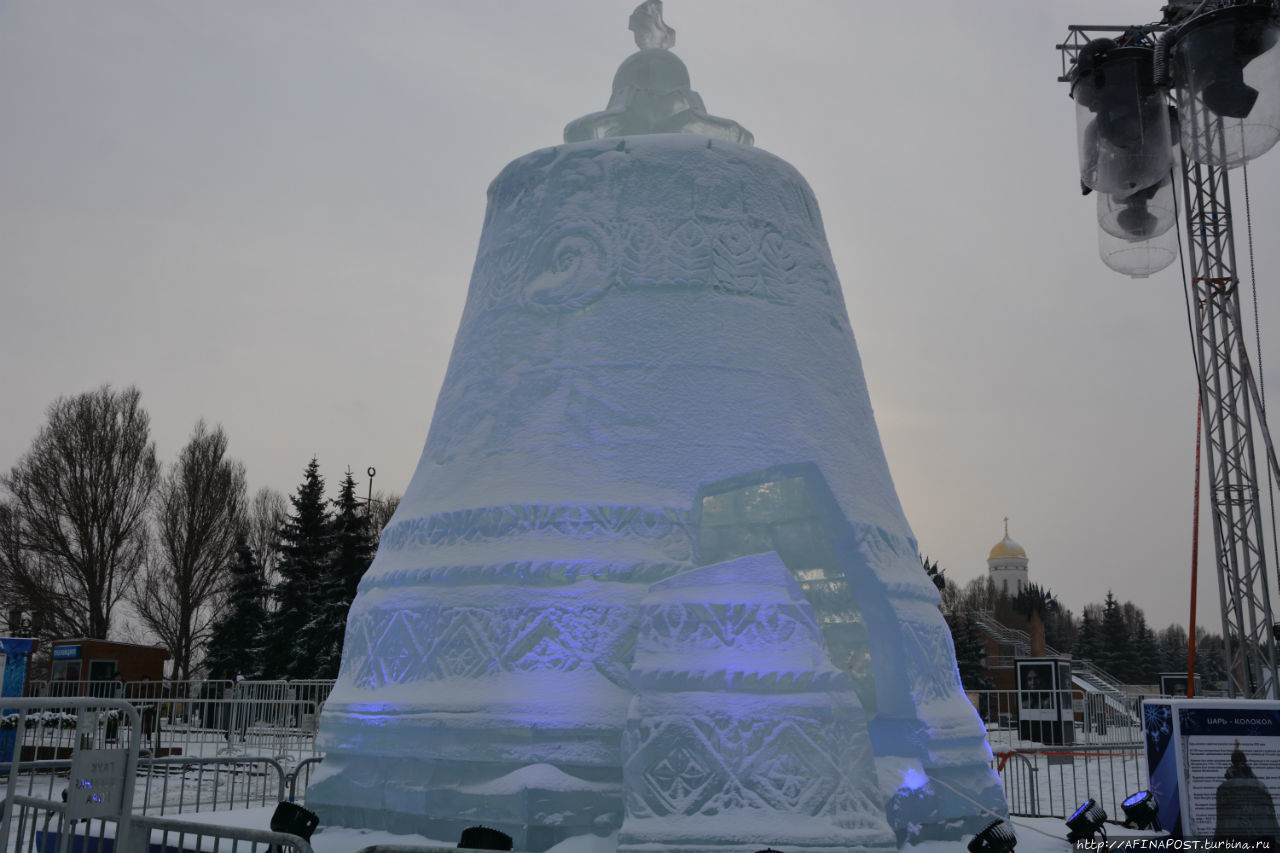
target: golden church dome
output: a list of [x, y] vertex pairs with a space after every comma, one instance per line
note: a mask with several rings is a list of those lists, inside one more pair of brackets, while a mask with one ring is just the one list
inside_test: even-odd
[[1023, 548], [1007, 535], [991, 549], [988, 559], [1019, 558], [1026, 558], [1027, 554]]
[[1027, 559], [1027, 554], [1023, 548], [1009, 537], [1007, 516], [1004, 520], [1004, 538], [991, 549], [988, 560], [995, 560], [1013, 558]]

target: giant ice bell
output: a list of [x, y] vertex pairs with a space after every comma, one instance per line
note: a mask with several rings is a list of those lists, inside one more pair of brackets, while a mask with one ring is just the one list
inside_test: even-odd
[[640, 52], [626, 61], [609, 110], [571, 123], [565, 135], [581, 141], [535, 151], [510, 163], [493, 181], [468, 297], [421, 461], [350, 609], [341, 673], [322, 714], [319, 745], [327, 757], [307, 799], [325, 823], [419, 833], [448, 843], [479, 822], [510, 833], [519, 849], [542, 850], [577, 834], [617, 835], [621, 850], [893, 850], [906, 827], [890, 826], [885, 803], [904, 782], [928, 808], [912, 831], [955, 838], [990, 823], [983, 809], [1007, 810], [981, 722], [960, 688], [950, 637], [896, 494], [878, 436], [851, 327], [813, 193], [787, 162], [741, 142], [751, 138], [735, 121], [706, 116], [651, 0], [632, 17]]

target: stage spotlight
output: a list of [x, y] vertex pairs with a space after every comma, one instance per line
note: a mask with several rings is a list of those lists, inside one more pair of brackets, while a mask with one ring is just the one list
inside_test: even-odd
[[1141, 830], [1160, 828], [1157, 823], [1158, 803], [1149, 791], [1144, 790], [1131, 795], [1121, 803], [1125, 816], [1124, 826]]
[[1106, 812], [1091, 798], [1079, 806], [1066, 822], [1067, 826], [1070, 831], [1067, 836], [1067, 842], [1074, 844], [1082, 840], [1094, 840], [1096, 835], [1100, 833], [1104, 842], [1107, 836], [1104, 824], [1107, 818]]
[[986, 827], [971, 840], [967, 847], [969, 853], [1008, 853], [1014, 849], [1017, 843], [1017, 839], [1010, 825], [1001, 819], [997, 819]]
[[295, 803], [282, 801], [277, 806], [270, 820], [270, 829], [274, 832], [290, 833], [308, 841], [319, 823], [318, 815]]
[[458, 849], [473, 849], [503, 851], [511, 851], [513, 847], [513, 840], [511, 836], [498, 830], [480, 825], [476, 825], [463, 830], [458, 845]]

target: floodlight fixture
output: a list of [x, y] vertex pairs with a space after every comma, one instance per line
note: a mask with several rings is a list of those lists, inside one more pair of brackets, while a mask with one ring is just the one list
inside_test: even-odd
[[1173, 82], [1178, 102], [1183, 145], [1191, 159], [1208, 165], [1231, 168], [1263, 154], [1280, 140], [1280, 17], [1271, 3], [1247, 2], [1222, 7], [1193, 17], [1171, 31], [1159, 51], [1171, 53]]
[[1121, 45], [1108, 37], [1090, 41], [1081, 51], [1073, 68], [1071, 94], [1076, 103], [1079, 165], [1082, 184], [1098, 192], [1126, 195], [1158, 183], [1172, 167], [1172, 147], [1166, 95], [1154, 83], [1154, 47], [1143, 45]]
[[513, 840], [511, 836], [499, 830], [481, 825], [476, 825], [462, 830], [457, 849], [472, 849], [502, 851], [511, 851], [513, 847]]
[[1067, 842], [1074, 844], [1083, 840], [1093, 841], [1099, 833], [1106, 840], [1105, 822], [1107, 818], [1107, 814], [1095, 800], [1091, 798], [1080, 805], [1066, 821], [1069, 832], [1067, 836]]
[[1124, 826], [1141, 830], [1152, 829], [1158, 829], [1157, 819], [1158, 809], [1158, 803], [1149, 790], [1143, 790], [1129, 796], [1121, 803], [1125, 816]]
[[291, 834], [308, 841], [319, 823], [319, 818], [315, 813], [296, 803], [285, 801], [278, 803], [269, 823], [271, 831]]
[[1158, 235], [1145, 239], [1125, 239], [1114, 235], [1104, 228], [1099, 226], [1098, 233], [1099, 257], [1108, 268], [1133, 278], [1145, 278], [1171, 265], [1178, 258], [1178, 234], [1176, 229], [1171, 228]]
[[1017, 839], [1010, 825], [1001, 819], [997, 819], [984, 828], [971, 840], [967, 846], [969, 853], [1009, 853], [1016, 847]]
[[1148, 240], [1162, 235], [1176, 225], [1176, 206], [1171, 172], [1156, 184], [1129, 194], [1098, 194], [1097, 213], [1099, 227], [1111, 235], [1130, 242]]

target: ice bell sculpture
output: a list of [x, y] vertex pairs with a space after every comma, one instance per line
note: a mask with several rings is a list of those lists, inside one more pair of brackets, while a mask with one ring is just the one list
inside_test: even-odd
[[327, 757], [307, 796], [324, 823], [376, 828], [450, 841], [477, 822], [511, 834], [518, 849], [541, 851], [573, 835], [615, 835], [620, 850], [755, 851], [779, 842], [794, 851], [896, 849], [899, 835], [884, 806], [907, 781], [927, 810], [912, 831], [920, 837], [959, 837], [991, 822], [983, 808], [1007, 812], [981, 722], [960, 688], [951, 639], [896, 494], [878, 436], [851, 327], [813, 193], [792, 166], [764, 151], [707, 134], [705, 124], [626, 122], [628, 133], [539, 150], [513, 161], [493, 180], [468, 298], [422, 457], [350, 610], [341, 672], [321, 717], [319, 745]]

